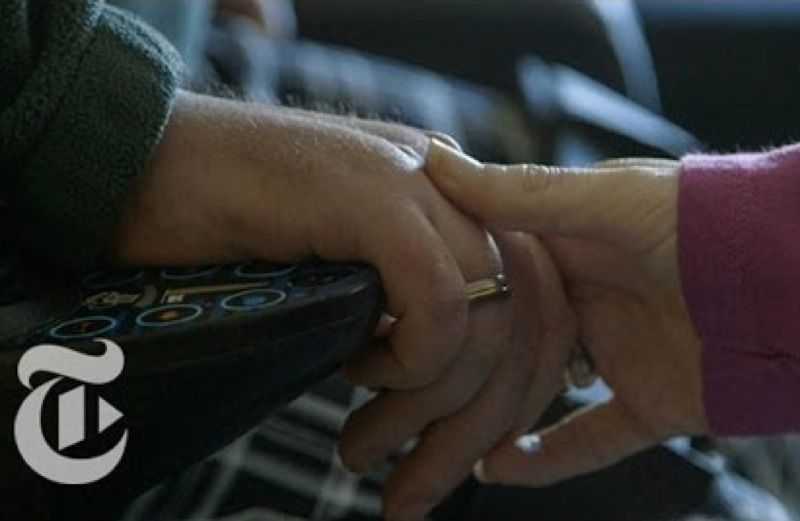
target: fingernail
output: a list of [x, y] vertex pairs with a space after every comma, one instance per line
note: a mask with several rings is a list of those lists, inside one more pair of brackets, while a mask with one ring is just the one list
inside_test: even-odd
[[481, 460], [473, 467], [473, 474], [477, 481], [484, 484], [489, 484], [490, 481], [486, 473], [485, 466], [483, 460]]
[[534, 454], [540, 451], [541, 445], [541, 437], [535, 434], [531, 434], [529, 435], [521, 436], [515, 440], [514, 445], [522, 452], [526, 454]]
[[482, 164], [473, 158], [459, 151], [455, 150], [436, 138], [432, 138], [428, 150], [428, 154], [426, 160], [426, 171], [435, 176], [444, 179], [453, 180], [465, 174], [469, 174], [478, 173], [482, 168]]

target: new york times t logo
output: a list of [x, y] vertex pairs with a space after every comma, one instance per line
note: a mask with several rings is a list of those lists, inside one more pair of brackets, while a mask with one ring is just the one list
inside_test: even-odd
[[[105, 477], [118, 465], [124, 453], [128, 436], [127, 429], [114, 447], [104, 454], [90, 458], [70, 458], [58, 452], [85, 440], [85, 386], [81, 385], [58, 396], [58, 451], [54, 450], [45, 438], [42, 425], [42, 412], [44, 401], [53, 386], [66, 377], [88, 384], [102, 385], [111, 382], [121, 374], [124, 366], [124, 356], [120, 346], [108, 340], [98, 339], [105, 347], [105, 352], [97, 357], [58, 346], [45, 344], [33, 347], [22, 356], [18, 365], [18, 377], [21, 383], [32, 391], [23, 402], [15, 418], [14, 431], [16, 444], [23, 459], [36, 473], [53, 482], [71, 485], [89, 484]], [[97, 404], [100, 433], [122, 418], [122, 414], [100, 397]], [[31, 383], [31, 376], [40, 371], [60, 375], [34, 388]]]

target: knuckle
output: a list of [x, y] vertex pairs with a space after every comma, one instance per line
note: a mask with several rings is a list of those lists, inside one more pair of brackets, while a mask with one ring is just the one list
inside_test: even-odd
[[[422, 279], [429, 284], [441, 278], [442, 273], [446, 273], [446, 268], [441, 259], [443, 248], [438, 250], [432, 249], [423, 236], [426, 231], [421, 204], [412, 199], [405, 202], [397, 208], [393, 208], [392, 227], [381, 231], [381, 235], [387, 231], [397, 235], [394, 239], [393, 251], [391, 257], [392, 262], [405, 267], [417, 277]], [[380, 243], [385, 247], [388, 239], [384, 238]]]
[[397, 360], [408, 377], [419, 383], [428, 383], [457, 352], [466, 334], [467, 304], [466, 297], [457, 277], [452, 274], [448, 264], [441, 256], [413, 245], [400, 249], [395, 256], [397, 264], [406, 269], [395, 269], [395, 273], [409, 272], [415, 274], [415, 291], [405, 291], [403, 297], [407, 302], [396, 302], [407, 314], [403, 319], [403, 334], [398, 339], [404, 345], [393, 345], [393, 350], [397, 355]]
[[464, 287], [457, 277], [447, 272], [447, 267], [435, 263], [431, 268], [430, 274], [426, 277], [428, 289], [428, 295], [423, 304], [424, 309], [420, 310], [426, 323], [431, 328], [431, 332], [444, 341], [450, 341], [457, 345], [465, 333], [468, 310], [468, 303]]
[[338, 447], [338, 455], [343, 465], [349, 470], [355, 472], [364, 472], [370, 468], [369, 459], [362, 443], [354, 441], [352, 437], [348, 436], [343, 436]]
[[527, 193], [533, 192], [538, 193], [548, 191], [553, 185], [559, 177], [555, 170], [531, 164], [524, 164], [518, 171], [518, 179], [520, 190]]

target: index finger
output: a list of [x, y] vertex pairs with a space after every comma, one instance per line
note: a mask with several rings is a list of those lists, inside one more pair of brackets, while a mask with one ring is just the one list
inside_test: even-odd
[[505, 234], [496, 238], [507, 264], [506, 269], [516, 288], [506, 303], [506, 331], [498, 336], [509, 345], [497, 368], [478, 394], [462, 409], [440, 420], [427, 429], [420, 443], [408, 460], [402, 463], [390, 479], [385, 491], [387, 512], [391, 519], [418, 519], [439, 502], [469, 474], [476, 461], [489, 451], [514, 427], [532, 375], [536, 369], [536, 346], [543, 332], [535, 314], [539, 298], [538, 275], [529, 267], [532, 252], [527, 241]]
[[427, 429], [420, 442], [408, 459], [403, 462], [390, 477], [384, 491], [386, 515], [390, 519], [420, 519], [469, 475], [477, 461], [492, 449], [513, 426], [520, 404], [523, 400], [532, 365], [528, 356], [513, 357], [509, 356], [502, 361], [500, 366], [474, 400], [458, 412], [437, 422]]
[[463, 279], [459, 267], [443, 240], [428, 221], [420, 213], [411, 212], [404, 216], [395, 215], [391, 224], [381, 230], [386, 237], [365, 239], [366, 259], [378, 269], [387, 294], [389, 313], [397, 319], [392, 328], [388, 347], [378, 347], [366, 351], [346, 367], [346, 376], [355, 383], [369, 387], [410, 388], [427, 385], [451, 365], [465, 341], [467, 332], [467, 304]]
[[598, 240], [624, 247], [638, 244], [640, 224], [644, 220], [651, 220], [661, 211], [669, 212], [674, 201], [670, 194], [678, 189], [673, 176], [665, 176], [663, 170], [646, 166], [611, 168], [573, 168], [553, 167], [531, 164], [504, 165], [484, 164], [434, 140], [429, 147], [425, 170], [440, 191], [466, 211], [492, 227], [509, 230], [521, 230], [544, 234]]

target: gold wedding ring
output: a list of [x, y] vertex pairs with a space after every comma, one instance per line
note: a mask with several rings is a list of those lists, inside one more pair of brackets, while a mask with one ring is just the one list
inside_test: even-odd
[[505, 275], [501, 273], [489, 278], [477, 280], [466, 284], [466, 296], [468, 301], [472, 302], [502, 296], [509, 294], [511, 289]]

